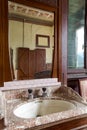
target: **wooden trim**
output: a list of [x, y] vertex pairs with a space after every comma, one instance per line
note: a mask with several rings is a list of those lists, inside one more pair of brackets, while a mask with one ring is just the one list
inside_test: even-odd
[[2, 22], [3, 22], [2, 19], [2, 7], [1, 9], [2, 5], [2, 1], [0, 0], [0, 7], [1, 5], [0, 10], [0, 23], [1, 21], [0, 28], [0, 86], [4, 85], [3, 84], [3, 47], [2, 43], [3, 39], [3, 35]]
[[63, 84], [67, 84], [67, 22], [68, 8], [68, 0], [63, 0], [59, 1], [59, 48], [60, 52], [59, 55], [60, 55], [59, 59], [60, 57], [58, 65], [59, 64], [60, 64], [59, 73], [60, 77], [59, 75], [61, 81]]
[[67, 84], [67, 24], [68, 20], [67, 22], [68, 10], [68, 0], [62, 0], [62, 77], [63, 75], [62, 80], [64, 84]]
[[87, 70], [87, 57], [86, 59], [87, 55], [87, 0], [84, 1], [86, 2], [85, 9], [85, 41], [84, 43], [85, 45], [84, 44], [85, 48], [84, 47], [85, 51], [84, 62], [85, 63], [84, 68], [86, 68]]
[[8, 1], [6, 0], [0, 0], [0, 86], [3, 86], [3, 83], [6, 81], [12, 80], [11, 75], [10, 64], [9, 53], [8, 38]]
[[[36, 37], [36, 47], [42, 47], [49, 48], [50, 46], [50, 37], [47, 35], [43, 35], [37, 34]], [[42, 38], [47, 39], [47, 43], [46, 44], [48, 45], [41, 45], [41, 43], [39, 43], [39, 39], [41, 39]]]
[[42, 25], [49, 26], [53, 26], [54, 23], [49, 21], [41, 20], [37, 19], [39, 20], [37, 20], [33, 18], [29, 18], [21, 16], [19, 18], [18, 15], [12, 15], [12, 14], [8, 16], [9, 21], [10, 20], [13, 20], [23, 22], [25, 20], [26, 23], [30, 23], [38, 25]]
[[[59, 43], [58, 39], [59, 39], [58, 27], [59, 23], [58, 19], [59, 15], [57, 12], [60, 10], [56, 10], [54, 14], [55, 15], [54, 26], [54, 47], [53, 56], [52, 69], [52, 77], [58, 77], [58, 78], [60, 81], [59, 76], [59, 66], [61, 65], [58, 64], [59, 58], [58, 52], [60, 51], [58, 51], [59, 47], [58, 41]], [[59, 8], [58, 7], [58, 9], [59, 9]]]
[[14, 2], [21, 4], [22, 4], [33, 7], [45, 10], [54, 12], [55, 10], [56, 12], [56, 7], [50, 6], [43, 3], [43, 5], [41, 2], [37, 2], [33, 0], [8, 0]]
[[68, 69], [68, 73], [67, 71], [68, 74], [73, 74], [78, 73], [78, 74], [82, 73], [86, 73], [87, 71], [86, 69]]

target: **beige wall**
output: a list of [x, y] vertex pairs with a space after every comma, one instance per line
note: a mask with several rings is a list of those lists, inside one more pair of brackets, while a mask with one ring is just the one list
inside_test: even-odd
[[36, 34], [49, 35], [50, 37], [50, 48], [45, 48], [46, 50], [46, 63], [52, 63], [52, 55], [54, 43], [53, 34], [54, 36], [53, 32], [54, 34], [54, 27], [46, 26], [39, 25], [28, 23], [24, 23], [24, 44], [23, 41], [23, 22], [13, 21], [14, 20], [9, 20], [9, 45], [13, 50], [13, 60], [15, 70], [16, 68], [16, 51], [17, 47], [27, 47], [31, 49], [32, 50], [36, 48]]

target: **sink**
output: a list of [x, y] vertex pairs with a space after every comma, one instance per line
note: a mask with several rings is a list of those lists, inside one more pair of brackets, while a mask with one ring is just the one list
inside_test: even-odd
[[14, 109], [13, 112], [14, 115], [20, 118], [26, 118], [24, 119], [35, 118], [41, 116], [47, 115], [49, 114], [61, 112], [66, 111], [72, 109], [74, 109], [76, 107], [75, 104], [68, 101], [63, 100], [59, 100], [55, 99], [57, 100], [53, 99], [55, 100], [51, 99], [42, 99], [44, 100], [40, 99], [37, 99], [31, 102], [29, 102], [22, 104]]

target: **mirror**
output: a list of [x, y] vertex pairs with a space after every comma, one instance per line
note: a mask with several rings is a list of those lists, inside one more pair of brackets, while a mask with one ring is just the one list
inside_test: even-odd
[[44, 78], [51, 77], [52, 69], [53, 54], [54, 46], [54, 13], [31, 7], [16, 3], [9, 1], [8, 2], [8, 8], [9, 16], [8, 14], [9, 26], [9, 44], [12, 70], [13, 75], [13, 79], [20, 80], [25, 79]]
[[84, 65], [85, 63], [85, 59], [84, 61], [85, 57], [85, 0], [81, 1], [83, 0], [72, 0], [74, 1], [69, 0], [69, 4], [68, 17], [68, 54], [67, 52], [68, 56], [68, 69], [83, 69], [85, 65]]

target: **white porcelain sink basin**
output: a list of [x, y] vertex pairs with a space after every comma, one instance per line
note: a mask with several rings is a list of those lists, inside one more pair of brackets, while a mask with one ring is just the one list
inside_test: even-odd
[[38, 99], [38, 100], [26, 103], [21, 105], [13, 110], [14, 115], [18, 117], [27, 119], [31, 118], [35, 118], [41, 116], [50, 114], [64, 111], [72, 109], [76, 107], [73, 103], [63, 100], [51, 100], [53, 99], [48, 100], [44, 100]]

